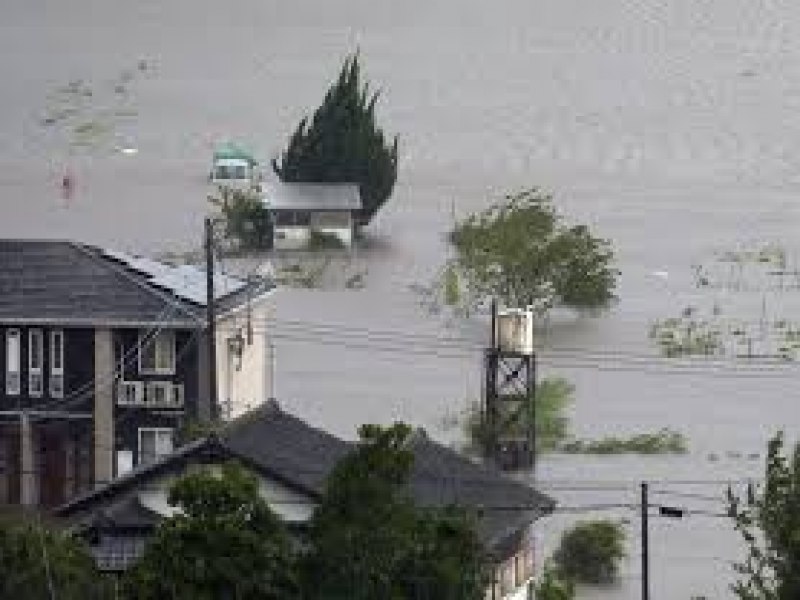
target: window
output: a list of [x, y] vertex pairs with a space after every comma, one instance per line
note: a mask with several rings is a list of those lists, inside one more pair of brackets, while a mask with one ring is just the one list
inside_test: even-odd
[[127, 473], [133, 469], [133, 452], [126, 449], [122, 449], [116, 451], [116, 476], [118, 477]]
[[54, 330], [50, 332], [50, 368], [49, 391], [50, 396], [58, 398], [63, 397], [64, 393], [64, 334], [62, 330]]
[[139, 454], [139, 464], [144, 464], [152, 462], [156, 460], [160, 457], [171, 453], [173, 448], [173, 429], [169, 428], [141, 428], [138, 430], [139, 442], [138, 446]]
[[139, 369], [140, 373], [158, 374], [174, 374], [175, 370], [175, 336], [173, 331], [161, 331], [156, 334], [148, 336], [145, 334], [140, 335], [139, 346]]
[[20, 353], [20, 331], [17, 329], [11, 329], [6, 332], [6, 393], [9, 395], [20, 395], [20, 372], [21, 368]]
[[282, 210], [280, 211], [276, 211], [275, 215], [276, 225], [285, 227], [300, 226], [307, 227], [310, 223], [310, 211], [294, 210]]
[[43, 333], [41, 329], [31, 329], [29, 332], [29, 343], [28, 352], [29, 358], [28, 367], [29, 387], [28, 392], [31, 397], [40, 397], [43, 393], [43, 372], [44, 352]]

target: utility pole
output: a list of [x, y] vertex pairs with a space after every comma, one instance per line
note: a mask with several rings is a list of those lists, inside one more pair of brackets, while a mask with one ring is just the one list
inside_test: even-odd
[[649, 600], [649, 542], [648, 535], [649, 531], [648, 524], [648, 482], [641, 482], [641, 542], [642, 546], [641, 550], [642, 570], [642, 600]]
[[220, 413], [217, 399], [216, 346], [214, 283], [213, 234], [213, 223], [210, 217], [205, 218], [205, 248], [206, 270], [206, 293], [207, 309], [206, 313], [207, 327], [208, 380], [208, 389], [210, 408], [210, 419], [213, 421], [218, 419]]

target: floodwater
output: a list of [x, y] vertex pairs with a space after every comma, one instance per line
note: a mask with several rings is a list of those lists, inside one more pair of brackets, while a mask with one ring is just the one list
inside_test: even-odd
[[[266, 159], [278, 153], [297, 121], [316, 106], [345, 54], [359, 47], [369, 78], [382, 89], [381, 118], [387, 130], [401, 135], [400, 175], [395, 196], [370, 228], [372, 248], [358, 257], [369, 267], [365, 291], [280, 291], [276, 343], [277, 395], [289, 410], [349, 438], [359, 422], [401, 419], [426, 427], [433, 436], [452, 442], [440, 421], [480, 394], [481, 323], [454, 323], [421, 309], [409, 286], [428, 283], [448, 254], [443, 235], [455, 216], [475, 210], [507, 191], [537, 184], [552, 192], [561, 211], [615, 241], [621, 275], [618, 306], [598, 319], [560, 315], [550, 324], [540, 357], [542, 375], [564, 375], [578, 388], [570, 414], [578, 438], [672, 428], [688, 435], [692, 453], [679, 457], [545, 457], [539, 465], [538, 484], [558, 498], [564, 510], [540, 526], [543, 549], [551, 548], [564, 524], [600, 514], [629, 518], [629, 554], [620, 583], [610, 588], [580, 590], [585, 599], [639, 598], [638, 510], [608, 506], [638, 503], [638, 481], [652, 480], [653, 502], [685, 507], [695, 512], [677, 521], [653, 516], [650, 533], [653, 598], [729, 598], [730, 565], [739, 551], [719, 499], [726, 481], [759, 476], [767, 436], [783, 427], [793, 439], [800, 423], [795, 397], [797, 370], [729, 363], [685, 368], [660, 360], [647, 335], [652, 320], [672, 316], [697, 299], [689, 268], [718, 251], [743, 244], [782, 243], [791, 257], [797, 253], [800, 134], [800, 6], [787, 0], [543, 0], [390, 2], [383, 0], [209, 2], [205, 0], [114, 2], [95, 0], [15, 0], [5, 6], [0, 24], [0, 191], [2, 236], [71, 238], [145, 253], [197, 246], [208, 192], [205, 181], [212, 143], [228, 137], [248, 141]], [[143, 58], [149, 65], [130, 92], [139, 116], [120, 125], [120, 136], [139, 153], [67, 152], [63, 137], [38, 124], [51, 91], [80, 77], [101, 87]], [[74, 172], [75, 194], [65, 201], [59, 186], [65, 167]], [[796, 292], [784, 294], [780, 310], [789, 313], [797, 305]]]

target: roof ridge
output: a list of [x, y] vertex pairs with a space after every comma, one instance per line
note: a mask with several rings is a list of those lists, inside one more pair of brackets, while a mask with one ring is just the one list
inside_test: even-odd
[[65, 241], [68, 245], [88, 257], [96, 263], [122, 276], [135, 285], [166, 303], [171, 305], [187, 315], [194, 321], [203, 325], [203, 321], [183, 304], [182, 301], [164, 292], [145, 279], [141, 280], [133, 275], [129, 270], [116, 264], [114, 261], [107, 257], [99, 255], [89, 250], [90, 248], [97, 251], [102, 250], [98, 247], [88, 245], [73, 241]]

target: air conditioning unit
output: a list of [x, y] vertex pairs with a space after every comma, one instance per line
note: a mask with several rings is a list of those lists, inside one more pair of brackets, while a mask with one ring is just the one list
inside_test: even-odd
[[144, 386], [142, 381], [121, 381], [118, 386], [117, 401], [119, 405], [135, 406], [144, 404]]
[[183, 406], [183, 385], [165, 381], [153, 381], [146, 383], [145, 390], [145, 398], [144, 405], [151, 407], [179, 407]]

